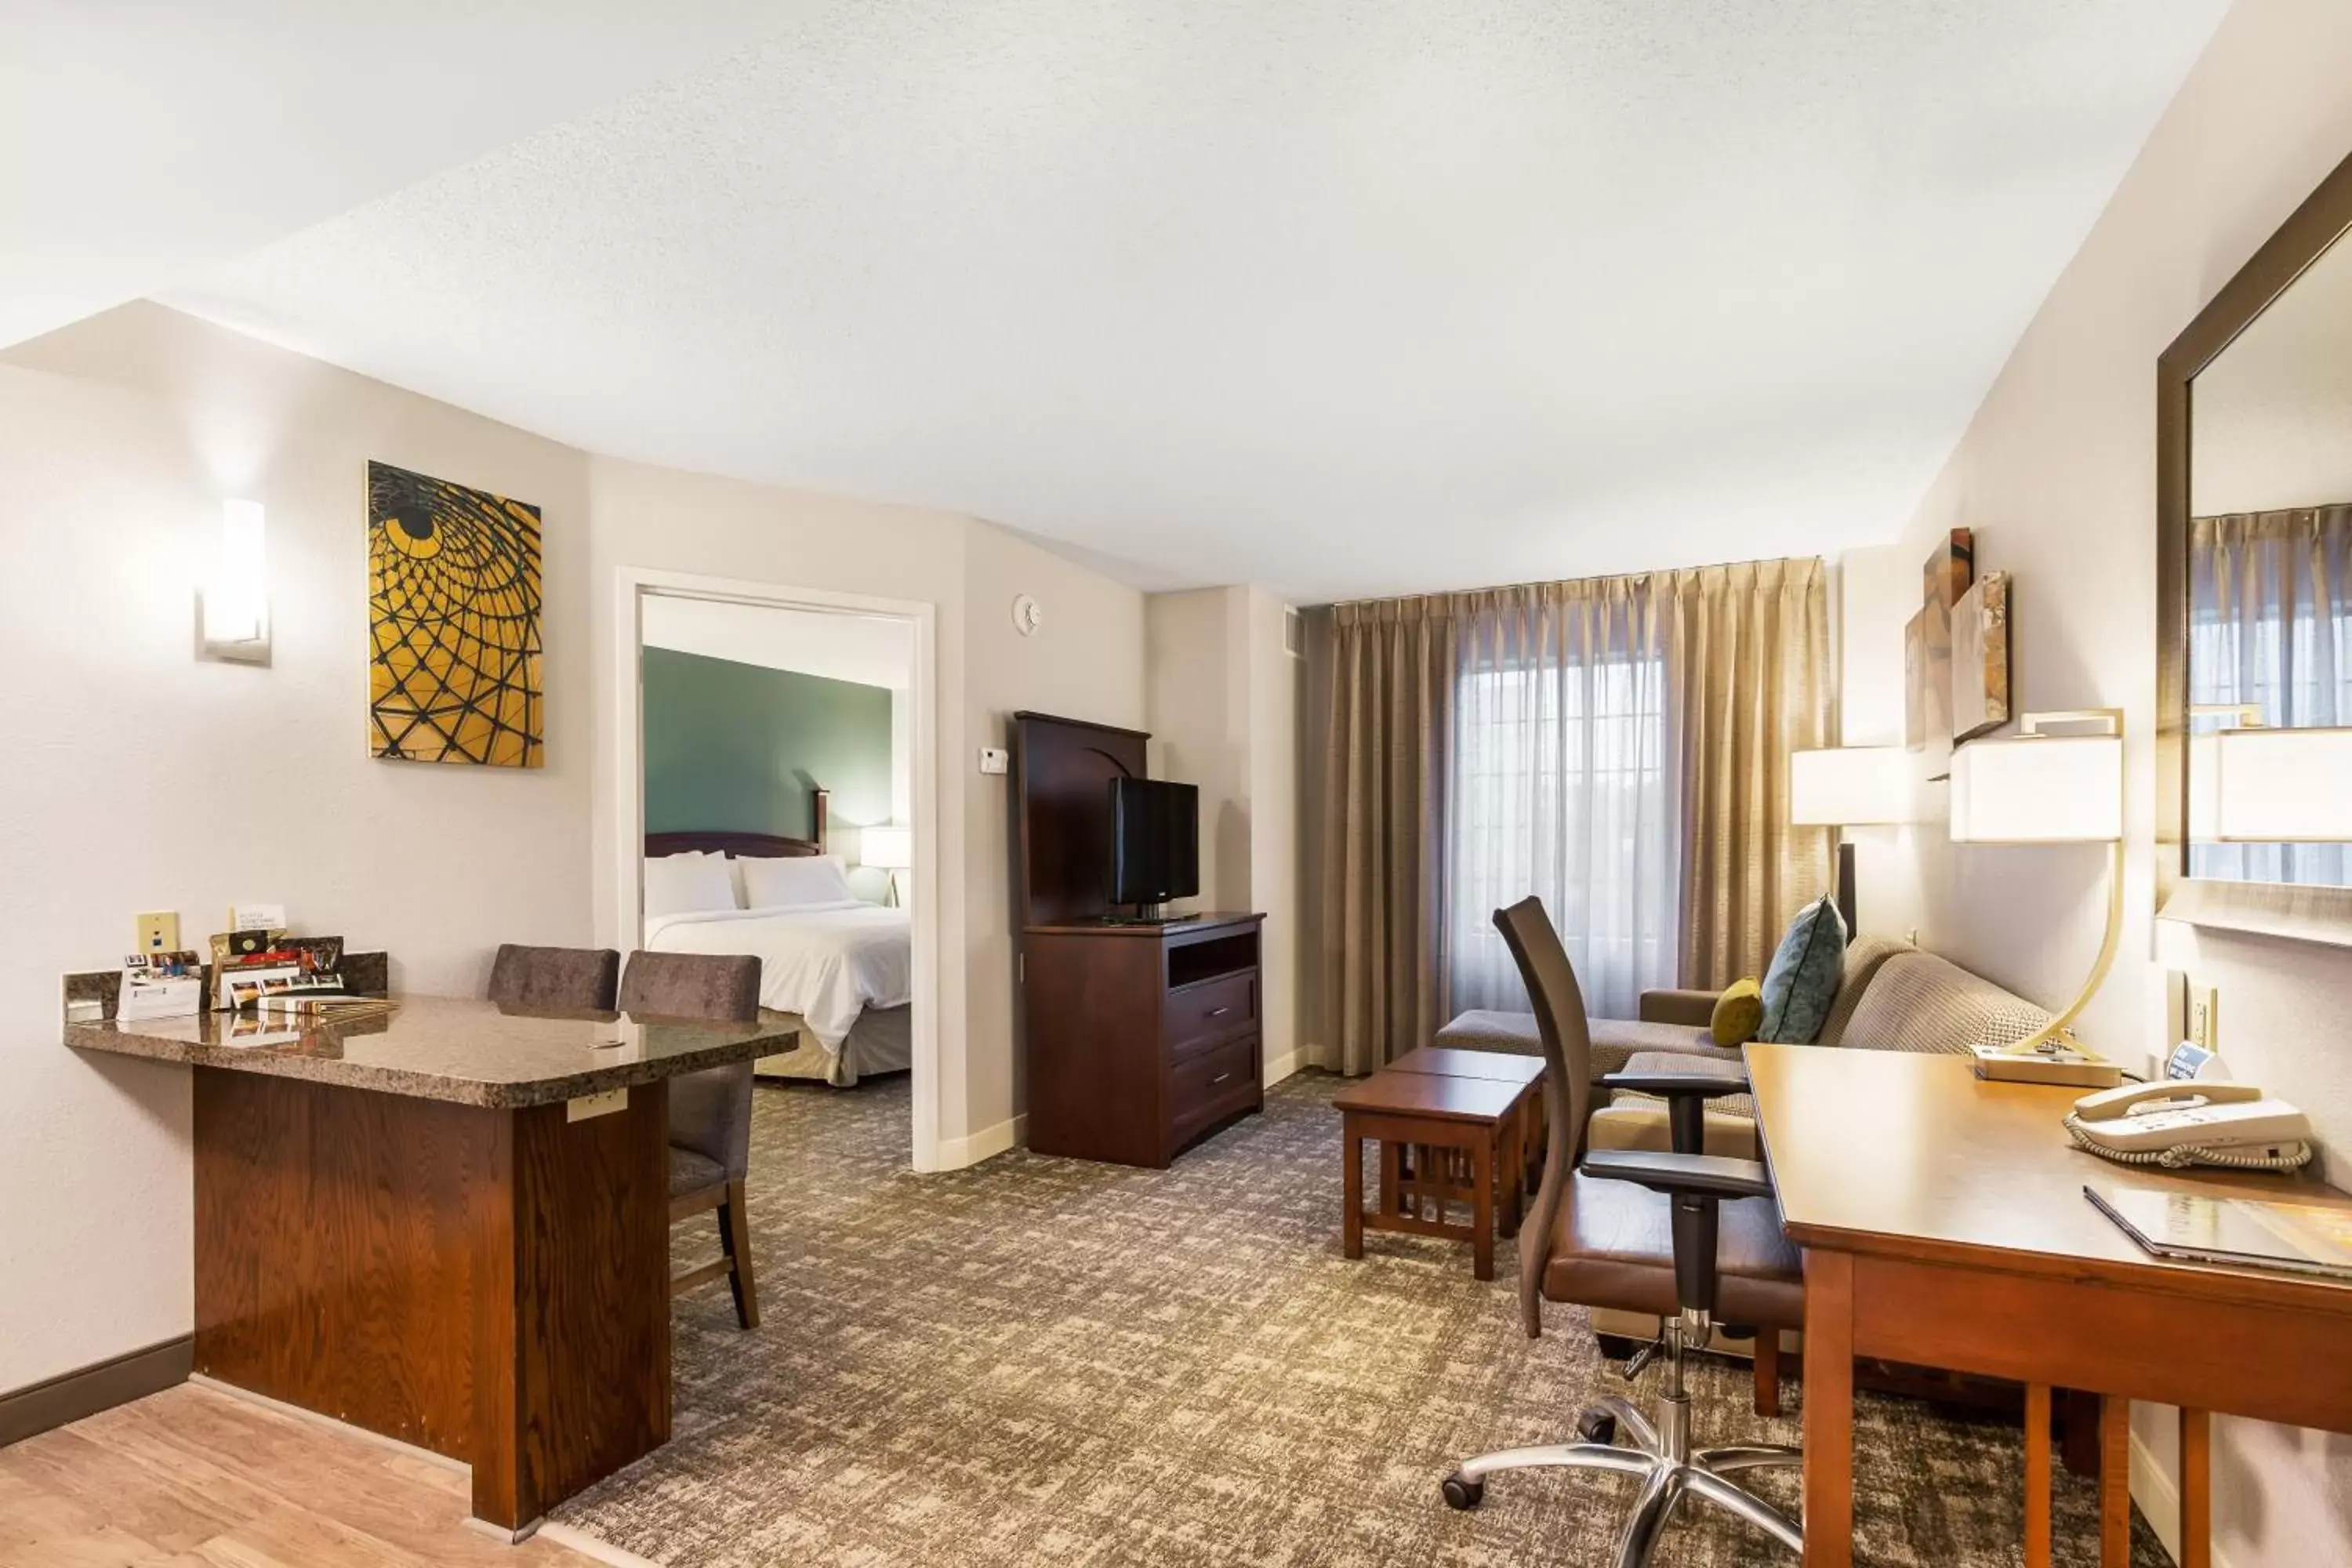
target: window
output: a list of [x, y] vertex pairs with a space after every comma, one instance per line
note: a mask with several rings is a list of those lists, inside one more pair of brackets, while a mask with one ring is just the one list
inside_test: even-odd
[[1454, 1007], [1527, 1008], [1526, 989], [1492, 921], [1493, 910], [1533, 893], [1542, 898], [1568, 949], [1593, 1016], [1633, 1017], [1640, 990], [1675, 984], [1678, 861], [1675, 794], [1669, 781], [1664, 659], [1654, 652], [1620, 648], [1579, 655], [1554, 647], [1528, 654], [1466, 658], [1457, 685], [1449, 803], [1447, 921]]

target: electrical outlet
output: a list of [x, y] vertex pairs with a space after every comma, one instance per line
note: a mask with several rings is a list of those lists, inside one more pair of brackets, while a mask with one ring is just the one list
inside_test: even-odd
[[2189, 984], [2185, 1012], [2186, 1037], [2192, 1043], [2208, 1051], [2218, 1051], [2218, 1001], [2216, 989], [2210, 985], [2201, 985], [2192, 982]]
[[180, 951], [178, 915], [174, 910], [140, 913], [134, 917], [135, 926], [134, 951], [143, 953], [172, 952]]

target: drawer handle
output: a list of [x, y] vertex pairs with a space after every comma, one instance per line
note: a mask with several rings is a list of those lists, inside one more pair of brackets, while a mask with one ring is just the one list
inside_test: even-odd
[[1207, 1018], [1213, 1019], [1223, 1016], [1233, 1011], [1232, 1005], [1225, 1005], [1212, 1009], [1206, 1015]]
[[1210, 1087], [1214, 1087], [1230, 1079], [1234, 1076], [1234, 1071], [1230, 1069], [1210, 1079]]

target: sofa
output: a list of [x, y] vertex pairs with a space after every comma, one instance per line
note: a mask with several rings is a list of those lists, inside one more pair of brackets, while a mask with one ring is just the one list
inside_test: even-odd
[[[2024, 1037], [2049, 1021], [2048, 1012], [1933, 953], [1884, 937], [1855, 938], [1844, 952], [1840, 985], [1816, 1045], [1824, 1047], [1962, 1054], [1978, 1043], [2004, 1044]], [[1664, 1103], [1642, 1095], [1611, 1095], [1596, 1087], [1601, 1077], [1625, 1068], [1669, 1070], [1675, 1063], [1637, 1059], [1660, 1055], [1737, 1065], [1740, 1048], [1717, 1047], [1708, 1029], [1717, 993], [1689, 990], [1654, 990], [1642, 994], [1637, 1020], [1589, 1019], [1595, 1087], [1589, 1141], [1592, 1148], [1669, 1148]], [[1477, 1010], [1463, 1014], [1437, 1032], [1435, 1043], [1447, 1047], [1540, 1054], [1533, 1013]], [[1706, 1115], [1706, 1153], [1757, 1158], [1752, 1103], [1740, 1096], [1711, 1102]]]

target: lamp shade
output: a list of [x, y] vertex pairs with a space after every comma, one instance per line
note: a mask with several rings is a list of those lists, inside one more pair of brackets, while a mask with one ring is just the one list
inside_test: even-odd
[[2352, 842], [2352, 728], [2248, 728], [2194, 738], [2191, 743], [2191, 835], [2222, 842]]
[[2123, 744], [2121, 735], [2030, 735], [2009, 740], [1976, 742], [1958, 748], [1952, 756], [1950, 837], [1956, 842], [2028, 844], [2116, 841], [2123, 837]]
[[859, 854], [860, 863], [863, 867], [892, 870], [911, 868], [912, 863], [912, 828], [900, 825], [876, 825], [861, 829]]
[[1795, 752], [1791, 756], [1790, 787], [1790, 822], [1798, 826], [1851, 826], [1906, 823], [1915, 820], [1911, 764], [1905, 750], [1892, 746], [1840, 748]]

